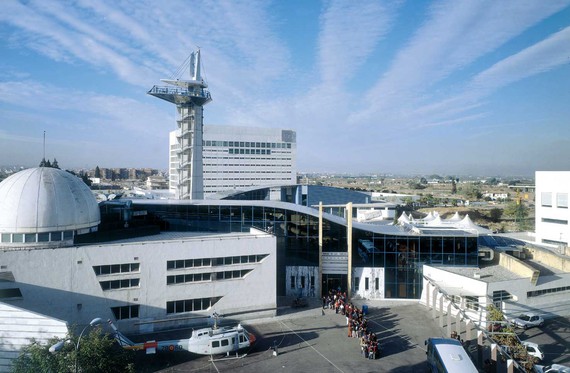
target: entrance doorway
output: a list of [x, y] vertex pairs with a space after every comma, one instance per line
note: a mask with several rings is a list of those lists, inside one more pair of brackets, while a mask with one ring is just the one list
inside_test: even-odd
[[347, 275], [341, 274], [322, 274], [322, 295], [327, 295], [331, 290], [338, 291], [340, 288], [340, 291], [347, 291]]

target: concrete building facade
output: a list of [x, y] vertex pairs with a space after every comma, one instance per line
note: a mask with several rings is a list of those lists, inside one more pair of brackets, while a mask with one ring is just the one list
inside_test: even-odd
[[287, 185], [296, 183], [296, 131], [281, 129], [250, 127], [220, 126], [209, 125], [204, 127], [203, 165], [204, 185], [204, 197], [207, 198], [218, 193], [226, 193], [256, 186]]
[[[275, 237], [263, 232], [253, 230], [247, 233], [209, 235], [185, 233], [171, 233], [96, 244], [66, 247], [55, 250], [14, 250], [1, 252], [2, 275], [11, 279], [0, 284], [0, 293], [3, 301], [37, 313], [79, 324], [86, 323], [95, 317], [116, 320], [121, 330], [131, 332], [151, 332], [155, 324], [134, 325], [136, 321], [165, 319], [181, 315], [196, 314], [206, 315], [213, 310], [223, 313], [249, 311], [255, 316], [261, 315], [254, 310], [276, 309], [275, 263]], [[176, 327], [177, 321], [157, 323], [161, 328]], [[251, 297], [250, 292], [257, 296]]]
[[[296, 132], [291, 130], [251, 127], [221, 126], [208, 125], [203, 127], [203, 198], [212, 198], [261, 186], [291, 185], [296, 183]], [[180, 145], [178, 143], [178, 131], [170, 132], [170, 149], [169, 188], [175, 195], [179, 181], [178, 170]]]
[[563, 250], [570, 245], [570, 216], [569, 201], [568, 197], [570, 193], [570, 171], [537, 171], [535, 175], [536, 189], [535, 218], [536, 230], [535, 228], [537, 242], [556, 246]]

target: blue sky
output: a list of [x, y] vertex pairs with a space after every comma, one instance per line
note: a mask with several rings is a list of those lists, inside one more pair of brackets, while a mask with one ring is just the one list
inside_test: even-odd
[[57, 158], [62, 167], [150, 167], [166, 169], [168, 160], [168, 132], [175, 129], [175, 106], [145, 93], [162, 78], [170, 78], [194, 48], [201, 47], [203, 74], [214, 100], [205, 107], [205, 124], [241, 125], [292, 129], [297, 131], [298, 171], [443, 174], [448, 175], [533, 175], [536, 170], [570, 170], [570, 1], [480, 1], [237, 1], [150, 1], [132, 0], [20, 1], [4, 0], [0, 2], [0, 163], [33, 166], [41, 161], [43, 132], [47, 132], [46, 157]]

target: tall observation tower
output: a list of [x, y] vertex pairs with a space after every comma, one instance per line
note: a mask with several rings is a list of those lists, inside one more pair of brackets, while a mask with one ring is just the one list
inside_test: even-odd
[[170, 169], [171, 187], [175, 190], [177, 199], [203, 199], [203, 111], [203, 106], [211, 101], [210, 93], [207, 89], [207, 85], [201, 77], [200, 72], [200, 50], [192, 52], [187, 62], [182, 65], [184, 69], [188, 63], [191, 80], [175, 79], [160, 79], [170, 86], [155, 86], [147, 93], [149, 94], [175, 104], [177, 111], [177, 124], [178, 128], [175, 134], [176, 140], [174, 145], [171, 144], [170, 155]]

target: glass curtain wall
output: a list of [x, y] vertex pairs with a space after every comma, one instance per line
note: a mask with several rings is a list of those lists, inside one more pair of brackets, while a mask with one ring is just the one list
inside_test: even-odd
[[420, 299], [422, 287], [422, 264], [441, 264], [459, 266], [477, 266], [477, 236], [425, 236], [411, 235], [407, 236], [401, 235], [395, 236], [378, 234], [355, 229], [353, 236], [352, 249], [353, 267], [384, 268], [385, 298], [401, 298]]
[[[163, 229], [173, 231], [232, 232], [248, 232], [251, 226], [275, 234], [277, 238], [277, 292], [279, 296], [285, 295], [286, 287], [285, 270], [286, 266], [319, 266], [318, 218], [294, 211], [262, 206], [172, 205], [137, 204], [133, 206], [136, 210], [147, 210], [147, 219], [159, 223]], [[383, 235], [355, 228], [353, 232], [352, 253], [352, 267], [361, 267], [384, 268], [385, 297], [419, 299], [421, 294], [423, 264], [441, 264], [459, 266], [474, 266], [478, 264], [476, 236]], [[323, 252], [347, 252], [346, 226], [324, 219], [323, 224]]]

